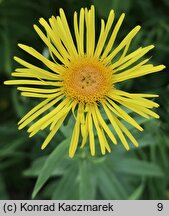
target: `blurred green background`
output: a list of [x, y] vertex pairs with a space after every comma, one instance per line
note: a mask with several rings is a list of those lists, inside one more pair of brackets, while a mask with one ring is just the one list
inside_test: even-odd
[[156, 101], [161, 105], [157, 112], [161, 117], [160, 120], [146, 120], [131, 113], [135, 118], [144, 128], [144, 133], [139, 133], [131, 127], [129, 127], [141, 146], [137, 149], [131, 146], [131, 150], [127, 152], [123, 148], [119, 140], [119, 145], [112, 147], [112, 153], [103, 157], [98, 155], [92, 158], [89, 154], [87, 149], [78, 151], [77, 155], [73, 159], [69, 159], [68, 154], [68, 146], [74, 121], [72, 117], [66, 126], [64, 124], [47, 149], [41, 152], [40, 147], [47, 134], [47, 130], [42, 132], [29, 139], [26, 130], [17, 131], [17, 121], [30, 109], [40, 101], [37, 99], [32, 99], [21, 97], [14, 87], [4, 86], [3, 81], [11, 78], [10, 74], [18, 65], [14, 62], [13, 57], [15, 55], [27, 60], [37, 65], [37, 61], [17, 47], [17, 43], [28, 44], [44, 54], [48, 51], [33, 29], [32, 25], [37, 22], [40, 17], [47, 19], [54, 15], [58, 15], [58, 11], [61, 6], [64, 9], [70, 22], [72, 30], [72, 18], [74, 10], [78, 11], [82, 7], [90, 7], [91, 3], [95, 5], [97, 14], [96, 21], [98, 30], [100, 26], [100, 17], [106, 20], [110, 9], [114, 8], [116, 15], [116, 21], [122, 12], [126, 12], [126, 18], [119, 34], [119, 39], [121, 39], [134, 27], [138, 24], [142, 26], [142, 30], [132, 43], [131, 50], [151, 44], [155, 44], [155, 49], [147, 56], [152, 56], [151, 61], [154, 65], [161, 64], [168, 65], [169, 51], [169, 0], [148, 0], [144, 1], [136, 0], [61, 0], [63, 1], [55, 0], [27, 0], [23, 1], [17, 0], [0, 0], [0, 199], [30, 199], [33, 197], [37, 199], [169, 199], [169, 96], [169, 77], [167, 70], [125, 82], [119, 86], [122, 89], [131, 92], [145, 92], [161, 94]]

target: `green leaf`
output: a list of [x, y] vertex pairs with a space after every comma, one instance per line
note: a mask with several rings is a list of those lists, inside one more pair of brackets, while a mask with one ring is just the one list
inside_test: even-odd
[[129, 174], [145, 176], [163, 177], [164, 175], [164, 174], [161, 168], [157, 165], [150, 162], [150, 163], [145, 161], [141, 161], [137, 159], [131, 158], [127, 158], [125, 159], [121, 159], [119, 163], [114, 164], [114, 168], [117, 172], [121, 172]]
[[145, 186], [145, 180], [143, 179], [141, 183], [134, 191], [129, 197], [128, 199], [131, 200], [136, 200], [140, 199], [141, 196], [144, 190]]
[[[30, 168], [29, 168], [23, 172], [24, 175], [30, 177], [35, 177], [39, 176], [48, 157], [49, 156], [43, 156], [38, 158], [31, 164]], [[60, 161], [55, 168], [52, 173], [51, 176], [59, 176], [64, 174], [65, 172], [65, 171], [70, 164], [70, 160], [66, 158], [62, 158], [64, 159]]]
[[80, 199], [84, 200], [86, 199], [91, 200], [95, 198], [96, 190], [96, 180], [95, 176], [94, 167], [93, 167], [91, 162], [87, 159], [82, 159], [80, 160], [79, 171], [80, 175], [79, 184], [79, 193]]
[[47, 156], [43, 156], [39, 158], [38, 158], [32, 162], [31, 167], [25, 170], [24, 169], [23, 175], [25, 176], [29, 176], [34, 177], [35, 175], [35, 177], [39, 175], [40, 175], [41, 170], [43, 167], [47, 159]]
[[78, 178], [77, 172], [78, 174], [77, 164], [78, 164], [76, 160], [71, 163], [71, 165], [65, 174], [61, 179], [60, 181], [59, 179], [57, 185], [56, 183], [56, 188], [52, 196], [52, 199], [59, 199], [63, 200], [68, 199], [78, 199], [78, 191], [77, 176]]
[[97, 170], [98, 176], [98, 184], [99, 188], [105, 199], [125, 199], [127, 198], [127, 194], [125, 190], [120, 182], [110, 169], [106, 166], [100, 165]]
[[32, 194], [33, 199], [39, 191], [43, 186], [49, 178], [60, 162], [64, 157], [65, 159], [65, 155], [67, 155], [68, 149], [69, 139], [66, 139], [60, 143], [49, 156], [46, 161], [40, 173], [36, 183]]

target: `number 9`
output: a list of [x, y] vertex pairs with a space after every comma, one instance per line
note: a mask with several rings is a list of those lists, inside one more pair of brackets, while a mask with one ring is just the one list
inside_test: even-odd
[[162, 203], [158, 203], [157, 205], [158, 211], [162, 211], [163, 209], [163, 204]]

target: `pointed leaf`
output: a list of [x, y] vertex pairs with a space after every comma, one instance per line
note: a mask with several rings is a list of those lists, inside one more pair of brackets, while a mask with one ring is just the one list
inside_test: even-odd
[[143, 192], [145, 187], [145, 183], [144, 178], [141, 183], [134, 191], [129, 197], [128, 199], [131, 200], [136, 200], [140, 199], [141, 196]]
[[52, 173], [63, 158], [64, 158], [66, 154], [67, 156], [68, 150], [69, 139], [65, 139], [67, 140], [62, 141], [54, 150], [49, 156], [46, 161], [41, 171], [36, 183], [33, 191], [32, 195], [33, 199], [46, 182], [48, 180]]
[[74, 162], [76, 163], [71, 163], [71, 168], [70, 166], [66, 173], [56, 185], [56, 188], [52, 196], [52, 199], [57, 199], [61, 200], [70, 199], [78, 199], [78, 192], [77, 175], [78, 171], [77, 166], [77, 161]]
[[90, 200], [95, 199], [96, 189], [96, 180], [95, 175], [91, 162], [86, 159], [82, 159], [80, 162], [80, 167], [79, 165], [80, 172], [80, 176], [79, 189], [80, 199], [84, 200], [86, 199]]
[[127, 159], [122, 159], [119, 163], [115, 164], [114, 163], [114, 168], [117, 172], [121, 172], [129, 174], [145, 176], [163, 177], [164, 175], [163, 171], [162, 170], [158, 165], [144, 161], [138, 160], [139, 159], [129, 158], [125, 158]]
[[127, 198], [127, 194], [125, 190], [120, 182], [117, 178], [108, 167], [104, 166], [100, 166], [98, 170], [98, 184], [99, 188], [105, 199], [125, 199]]

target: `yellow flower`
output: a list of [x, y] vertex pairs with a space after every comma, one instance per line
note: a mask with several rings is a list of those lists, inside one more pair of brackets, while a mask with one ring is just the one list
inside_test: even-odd
[[[138, 64], [138, 60], [154, 47], [153, 45], [138, 49], [127, 54], [131, 41], [140, 30], [140, 26], [137, 26], [127, 34], [127, 36], [115, 47], [115, 41], [120, 28], [124, 19], [125, 14], [122, 14], [112, 30], [112, 25], [114, 21], [114, 10], [110, 11], [107, 22], [102, 19], [100, 32], [98, 40], [96, 40], [95, 33], [95, 10], [93, 5], [90, 10], [82, 8], [80, 12], [79, 20], [77, 12], [74, 13], [74, 34], [72, 37], [64, 11], [60, 8], [60, 16], [50, 18], [48, 23], [42, 17], [39, 21], [44, 28], [46, 33], [42, 32], [38, 26], [34, 25], [34, 29], [46, 45], [50, 53], [51, 61], [31, 47], [19, 43], [19, 47], [42, 62], [49, 69], [43, 69], [16, 57], [14, 59], [23, 66], [11, 74], [15, 77], [22, 77], [22, 79], [6, 81], [5, 84], [27, 86], [25, 87], [18, 87], [22, 95], [27, 97], [44, 98], [44, 100], [27, 113], [19, 122], [19, 129], [23, 128], [33, 121], [33, 124], [27, 129], [31, 137], [39, 131], [44, 129], [50, 125], [50, 132], [41, 147], [43, 149], [47, 146], [62, 124], [70, 111], [75, 116], [75, 122], [69, 150], [69, 156], [73, 157], [76, 151], [79, 141], [80, 135], [82, 139], [81, 147], [84, 147], [88, 139], [90, 147], [91, 155], [95, 155], [95, 141], [94, 130], [96, 131], [99, 141], [102, 155], [107, 151], [112, 151], [106, 139], [106, 135], [110, 138], [113, 143], [117, 144], [112, 127], [125, 147], [128, 151], [129, 147], [126, 137], [128, 137], [135, 146], [139, 145], [133, 136], [126, 127], [119, 119], [120, 118], [124, 120], [142, 132], [143, 129], [132, 117], [123, 110], [122, 105], [146, 118], [152, 117], [159, 118], [159, 116], [149, 109], [154, 107], [158, 107], [158, 104], [145, 98], [159, 97], [158, 95], [148, 94], [129, 93], [116, 88], [116, 83], [148, 74], [160, 71], [166, 67], [163, 65], [155, 66], [147, 63], [149, 59], [141, 60]], [[103, 109], [108, 118], [112, 128], [109, 128], [100, 110]], [[42, 117], [38, 118], [41, 114], [45, 114]], [[34, 85], [34, 87], [26, 87]]]

